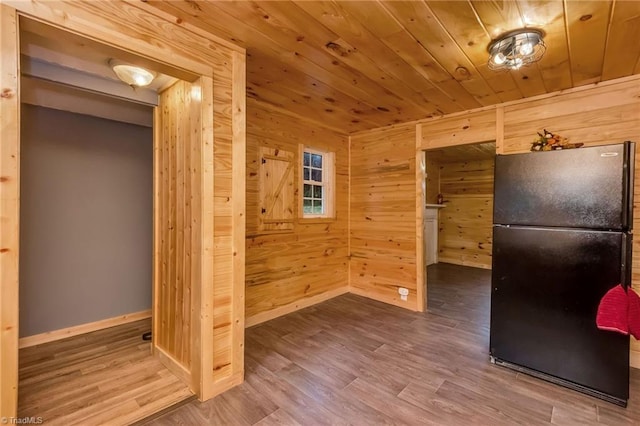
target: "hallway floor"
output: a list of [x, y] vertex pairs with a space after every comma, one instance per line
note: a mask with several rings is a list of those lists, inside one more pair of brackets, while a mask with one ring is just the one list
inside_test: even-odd
[[150, 342], [141, 340], [141, 335], [151, 330], [151, 320], [147, 319], [57, 341], [21, 349], [20, 353], [18, 417], [41, 417], [45, 425], [126, 425], [149, 416], [193, 396], [187, 387], [155, 358], [150, 354]]

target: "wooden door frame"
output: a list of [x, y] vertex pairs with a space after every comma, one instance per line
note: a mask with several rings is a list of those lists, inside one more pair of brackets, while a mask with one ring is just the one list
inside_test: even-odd
[[19, 52], [17, 15], [14, 10], [0, 3], [0, 47], [1, 51], [0, 68], [0, 284], [0, 417], [16, 417], [17, 406], [18, 364], [18, 312], [19, 230], [19, 112], [20, 107], [19, 92]]
[[[211, 77], [201, 76], [191, 84], [192, 91], [198, 92], [198, 96], [192, 98], [191, 103], [185, 110], [190, 116], [190, 127], [186, 133], [190, 135], [191, 141], [180, 141], [190, 148], [194, 146], [199, 147], [201, 178], [201, 197], [190, 202], [199, 213], [192, 223], [199, 228], [199, 250], [193, 253], [191, 267], [193, 272], [191, 283], [200, 283], [199, 287], [193, 284], [190, 299], [191, 312], [190, 322], [193, 326], [191, 333], [192, 338], [190, 342], [190, 360], [191, 368], [187, 368], [167, 351], [157, 344], [162, 328], [160, 311], [165, 308], [158, 302], [162, 285], [160, 272], [163, 261], [161, 246], [161, 238], [163, 225], [161, 221], [161, 202], [163, 201], [160, 183], [162, 179], [161, 171], [162, 165], [158, 158], [163, 145], [162, 136], [162, 110], [164, 106], [161, 102], [154, 108], [153, 175], [153, 258], [152, 351], [169, 370], [187, 384], [194, 393], [200, 396], [209, 385], [202, 375], [202, 371], [211, 371], [213, 367], [213, 358], [202, 352], [203, 347], [202, 342], [204, 331], [213, 329], [213, 317], [206, 314], [206, 304], [201, 303], [202, 300], [211, 300], [213, 296], [213, 282], [209, 280], [202, 280], [204, 260], [203, 251], [212, 249], [212, 243], [201, 236], [213, 233], [213, 225], [214, 217], [212, 212], [205, 213], [201, 207], [213, 205], [213, 171], [210, 166], [213, 162], [213, 149], [204, 149], [213, 138], [204, 129], [213, 129], [213, 87]], [[205, 338], [204, 345], [209, 342]]]
[[[200, 266], [201, 279], [194, 287], [193, 323], [192, 351], [194, 358], [189, 385], [202, 401], [243, 381], [244, 298], [244, 182], [246, 134], [245, 83], [245, 51], [211, 35], [177, 26], [166, 29], [172, 19], [144, 3], [124, 1], [117, 4], [106, 2], [85, 6], [81, 2], [7, 1], [0, 2], [0, 45], [2, 49], [0, 61], [0, 276], [2, 284], [0, 288], [0, 417], [13, 417], [17, 416], [18, 359], [18, 328], [20, 173], [20, 76], [19, 19], [23, 17], [44, 23], [193, 75], [200, 86], [202, 99], [196, 135], [201, 141], [202, 157], [201, 178], [203, 183]], [[214, 201], [214, 115], [216, 111], [214, 67], [219, 67], [231, 83], [230, 99], [224, 99], [220, 104], [231, 108], [231, 133], [225, 136], [232, 139], [233, 194], [232, 207], [232, 277], [230, 302], [233, 318], [229, 340], [231, 362], [223, 375], [218, 376], [214, 364], [214, 351], [217, 341], [214, 335]], [[159, 33], [149, 34], [150, 21], [157, 26]], [[214, 49], [212, 54], [200, 56], [198, 50]], [[209, 59], [221, 57], [221, 50], [230, 63]], [[98, 8], [101, 13], [91, 13], [90, 8]], [[118, 31], [125, 21], [127, 30]]]
[[424, 247], [424, 207], [426, 200], [426, 189], [425, 185], [426, 171], [426, 154], [421, 146], [422, 138], [422, 129], [420, 125], [416, 125], [415, 133], [416, 137], [415, 144], [415, 161], [416, 207], [416, 279], [417, 311], [424, 312], [427, 308], [427, 283], [426, 260], [426, 255]]

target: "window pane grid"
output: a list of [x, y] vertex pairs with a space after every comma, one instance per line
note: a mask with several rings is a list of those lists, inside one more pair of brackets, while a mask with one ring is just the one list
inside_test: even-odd
[[324, 206], [324, 197], [325, 195], [323, 177], [323, 155], [321, 154], [305, 151], [303, 154], [303, 214], [308, 215], [322, 215], [325, 213]]
[[310, 180], [316, 182], [322, 182], [323, 169], [314, 167], [308, 166], [310, 167], [304, 167], [303, 170], [303, 177], [305, 181]]

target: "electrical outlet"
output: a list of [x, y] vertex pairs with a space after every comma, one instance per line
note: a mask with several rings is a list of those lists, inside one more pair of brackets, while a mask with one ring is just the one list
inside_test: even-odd
[[407, 297], [409, 293], [409, 291], [408, 289], [403, 287], [399, 287], [398, 290], [398, 292], [402, 301], [407, 301]]

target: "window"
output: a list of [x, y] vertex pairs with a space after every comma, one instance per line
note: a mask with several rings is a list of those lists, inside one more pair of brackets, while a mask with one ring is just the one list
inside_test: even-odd
[[334, 193], [334, 154], [329, 152], [320, 151], [304, 147], [302, 153], [302, 218], [329, 218], [334, 217], [333, 201]]

